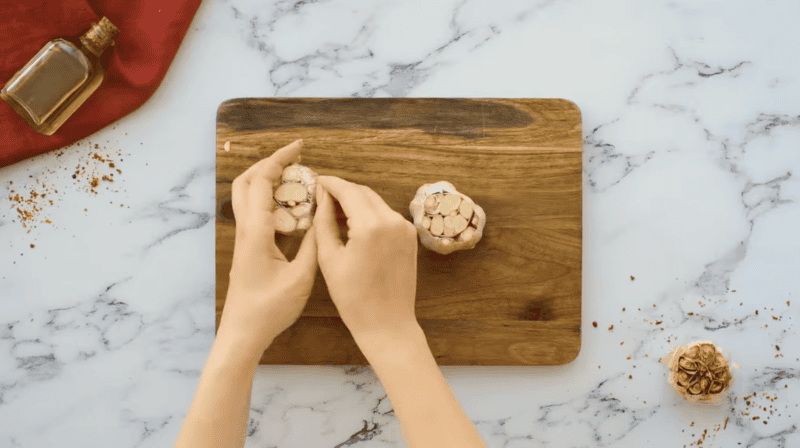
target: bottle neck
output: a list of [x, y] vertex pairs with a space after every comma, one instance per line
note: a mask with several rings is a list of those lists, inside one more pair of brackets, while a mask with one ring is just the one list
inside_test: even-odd
[[103, 53], [105, 49], [114, 44], [113, 39], [119, 31], [107, 18], [103, 17], [99, 23], [93, 23], [91, 28], [83, 35], [80, 38], [81, 43], [92, 53], [98, 57]]

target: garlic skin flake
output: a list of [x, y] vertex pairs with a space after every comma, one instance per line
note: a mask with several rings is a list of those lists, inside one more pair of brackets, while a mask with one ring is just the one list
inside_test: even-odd
[[298, 164], [293, 164], [288, 166], [283, 170], [281, 182], [272, 194], [277, 206], [273, 214], [275, 231], [281, 234], [292, 236], [301, 236], [310, 228], [316, 208], [316, 198], [315, 193], [318, 174], [309, 168]]
[[424, 247], [441, 254], [446, 255], [458, 250], [472, 249], [482, 237], [486, 219], [485, 211], [467, 196], [457, 191], [453, 184], [446, 181], [440, 181], [435, 183], [424, 184], [418, 189], [414, 198], [409, 205], [409, 210], [421, 242]]

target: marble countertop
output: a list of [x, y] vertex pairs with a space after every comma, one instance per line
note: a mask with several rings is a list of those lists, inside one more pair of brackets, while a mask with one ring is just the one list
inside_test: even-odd
[[[796, 25], [800, 4], [792, 0], [735, 2], [684, 0], [643, 2], [555, 1], [285, 1], [205, 0], [162, 85], [143, 107], [115, 124], [70, 146], [0, 170], [0, 447], [167, 447], [175, 441], [214, 337], [215, 113], [220, 102], [234, 97], [543, 97], [572, 99], [582, 110], [584, 137], [584, 226], [582, 351], [574, 362], [555, 367], [446, 367], [442, 369], [466, 411], [490, 447], [736, 447], [800, 447], [800, 348], [797, 325], [800, 313], [800, 41]], [[370, 368], [260, 366], [252, 392], [247, 447], [406, 446], [383, 388]], [[662, 359], [674, 345], [697, 340], [714, 340], [738, 366], [730, 399], [716, 408], [685, 404], [668, 386]]]

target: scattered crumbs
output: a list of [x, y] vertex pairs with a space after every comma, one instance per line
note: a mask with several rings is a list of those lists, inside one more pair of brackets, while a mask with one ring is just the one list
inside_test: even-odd
[[597, 327], [598, 325], [599, 324], [595, 321], [592, 323], [593, 327]]
[[[111, 148], [107, 145], [83, 141], [79, 141], [69, 145], [55, 152], [55, 158], [59, 158], [65, 155], [67, 150], [74, 150], [75, 165], [67, 166], [62, 162], [44, 170], [36, 176], [27, 176], [34, 181], [23, 192], [17, 185], [17, 191], [11, 189], [8, 197], [11, 202], [14, 217], [29, 233], [41, 223], [53, 224], [52, 220], [45, 216], [47, 206], [55, 206], [56, 202], [62, 202], [63, 198], [58, 196], [60, 191], [52, 186], [52, 182], [63, 182], [71, 177], [79, 187], [83, 186], [84, 191], [97, 194], [96, 188], [100, 185], [101, 181], [114, 182], [113, 172], [107, 172], [116, 168], [116, 158], [123, 155], [121, 150]], [[9, 181], [8, 185], [14, 185], [13, 181]], [[120, 175], [122, 170], [115, 169]]]

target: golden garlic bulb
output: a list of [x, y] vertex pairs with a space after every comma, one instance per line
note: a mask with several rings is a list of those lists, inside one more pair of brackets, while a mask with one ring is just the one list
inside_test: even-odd
[[729, 388], [732, 380], [730, 367], [727, 360], [719, 348], [709, 341], [701, 341], [682, 346], [674, 350], [668, 364], [670, 371], [669, 382], [683, 397], [692, 402], [717, 402]]

